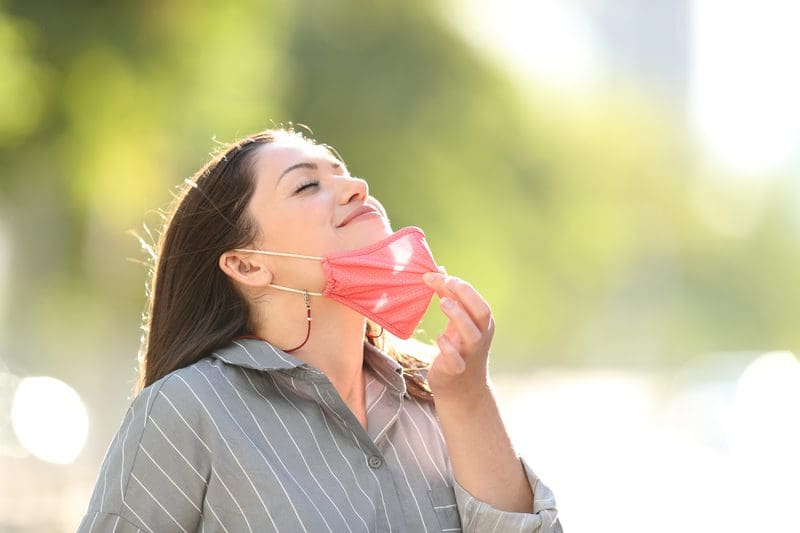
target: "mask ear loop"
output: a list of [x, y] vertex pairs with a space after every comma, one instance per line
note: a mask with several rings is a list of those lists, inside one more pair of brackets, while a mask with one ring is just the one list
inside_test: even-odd
[[308, 340], [310, 336], [311, 324], [312, 319], [310, 303], [309, 302], [309, 294], [307, 290], [304, 293], [304, 302], [306, 306], [307, 312], [307, 331], [305, 339], [300, 345], [294, 348], [282, 351], [289, 353], [294, 351], [305, 345]]

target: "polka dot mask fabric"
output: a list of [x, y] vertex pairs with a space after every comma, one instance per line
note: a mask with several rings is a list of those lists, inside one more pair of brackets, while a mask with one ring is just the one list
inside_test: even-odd
[[240, 251], [301, 258], [321, 261], [326, 283], [323, 293], [318, 293], [270, 284], [274, 288], [304, 294], [327, 297], [340, 302], [374, 321], [396, 336], [406, 340], [411, 337], [422, 319], [434, 293], [421, 278], [425, 272], [438, 272], [437, 267], [422, 230], [414, 225], [400, 229], [382, 240], [361, 248], [337, 252], [321, 257], [258, 250], [236, 249]]
[[422, 231], [419, 227], [410, 226], [401, 229], [379, 242], [359, 249], [335, 253], [325, 257], [322, 262], [327, 282], [322, 294], [348, 306], [374, 321], [398, 337], [405, 339], [410, 338], [421, 321], [434, 293], [421, 278], [425, 272], [437, 272], [437, 267]]

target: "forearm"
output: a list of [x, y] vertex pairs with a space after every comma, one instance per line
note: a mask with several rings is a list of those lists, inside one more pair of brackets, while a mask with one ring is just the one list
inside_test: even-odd
[[505, 428], [493, 391], [490, 385], [466, 401], [464, 396], [454, 399], [436, 398], [436, 408], [450, 457], [455, 479], [474, 497], [487, 503], [499, 510], [531, 514], [533, 507], [533, 495], [522, 465]]

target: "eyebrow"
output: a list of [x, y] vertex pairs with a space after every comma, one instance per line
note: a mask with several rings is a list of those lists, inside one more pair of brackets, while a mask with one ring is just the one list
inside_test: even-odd
[[[276, 182], [276, 189], [280, 181], [283, 177], [290, 172], [299, 168], [305, 168], [313, 170], [317, 170], [319, 168], [317, 164], [309, 161], [305, 161], [293, 165], [284, 170], [281, 174]], [[343, 165], [338, 161], [329, 161], [331, 165], [334, 169], [338, 169], [343, 168]]]

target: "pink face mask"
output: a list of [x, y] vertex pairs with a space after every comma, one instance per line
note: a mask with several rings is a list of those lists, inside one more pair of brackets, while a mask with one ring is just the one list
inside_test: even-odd
[[434, 293], [421, 278], [425, 272], [437, 272], [437, 267], [421, 229], [410, 225], [373, 244], [361, 248], [333, 253], [322, 257], [247, 249], [236, 249], [240, 251], [315, 260], [320, 260], [327, 281], [322, 293], [306, 291], [270, 284], [274, 288], [304, 294], [327, 297], [338, 301], [377, 323], [393, 334], [404, 339], [410, 338], [421, 321]]

